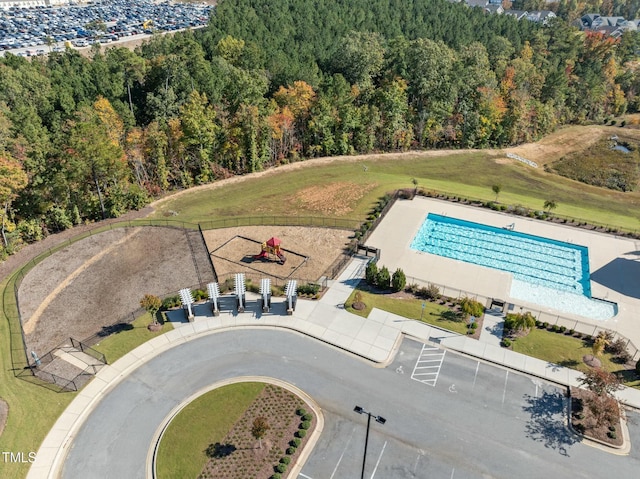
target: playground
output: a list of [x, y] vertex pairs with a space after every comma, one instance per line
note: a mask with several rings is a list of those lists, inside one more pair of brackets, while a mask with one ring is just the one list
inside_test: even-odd
[[[245, 273], [251, 276], [263, 274], [277, 278], [286, 279], [290, 278], [302, 281], [317, 281], [337, 258], [348, 243], [352, 232], [346, 230], [302, 227], [256, 226], [219, 229], [204, 231], [203, 234], [217, 274], [220, 280], [235, 273]], [[278, 249], [285, 262], [277, 255], [275, 247], [267, 244], [273, 238], [279, 240]]]

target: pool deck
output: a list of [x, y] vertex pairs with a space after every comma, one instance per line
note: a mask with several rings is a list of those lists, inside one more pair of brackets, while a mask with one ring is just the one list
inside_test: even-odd
[[[407, 276], [407, 282], [431, 283], [445, 287], [444, 295], [469, 295], [503, 299], [524, 309], [542, 313], [541, 317], [561, 318], [560, 324], [567, 324], [570, 329], [573, 322], [580, 322], [583, 330], [590, 327], [615, 331], [631, 340], [636, 347], [640, 349], [640, 329], [634, 313], [640, 309], [640, 241], [537, 220], [431, 198], [417, 197], [412, 200], [398, 200], [366, 242], [368, 246], [378, 247], [381, 251], [380, 264], [388, 267], [391, 272], [401, 267]], [[429, 212], [502, 228], [515, 223], [514, 231], [535, 235], [588, 247], [592, 296], [618, 303], [618, 314], [609, 320], [596, 320], [556, 310], [510, 297], [511, 274], [410, 249], [410, 245]]]

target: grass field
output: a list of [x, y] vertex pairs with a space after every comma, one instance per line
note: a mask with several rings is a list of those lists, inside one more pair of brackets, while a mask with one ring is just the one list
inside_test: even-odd
[[235, 423], [265, 387], [265, 383], [238, 383], [210, 391], [201, 396], [185, 407], [173, 420], [165, 432], [160, 444], [157, 462], [157, 478], [193, 478], [198, 477], [208, 460], [205, 451], [209, 445], [222, 441]]
[[[348, 182], [367, 191], [360, 197], [354, 199], [344, 213], [338, 216], [362, 220], [380, 196], [395, 189], [413, 187], [412, 178], [416, 178], [419, 187], [485, 201], [496, 200], [491, 186], [501, 184], [499, 202], [508, 205], [521, 205], [542, 211], [545, 200], [553, 199], [558, 205], [554, 213], [596, 223], [610, 225], [630, 230], [640, 229], [638, 213], [640, 198], [639, 193], [624, 193], [590, 186], [517, 163], [497, 163], [494, 153], [476, 152], [434, 157], [428, 156], [398, 160], [382, 156], [372, 157], [366, 161], [339, 161], [315, 166], [312, 160], [289, 172], [286, 168], [260, 177], [248, 177], [223, 187], [203, 188], [161, 202], [154, 216], [163, 217], [170, 211], [177, 213], [176, 219], [187, 221], [203, 221], [226, 217], [278, 214], [294, 216], [316, 215], [328, 216], [321, 206], [311, 207], [295, 202], [295, 193], [313, 187], [324, 187], [341, 182]], [[339, 198], [326, 197], [326, 203], [343, 201]]]

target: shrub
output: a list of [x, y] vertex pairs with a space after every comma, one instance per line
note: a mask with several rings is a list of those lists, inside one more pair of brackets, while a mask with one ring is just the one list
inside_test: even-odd
[[462, 311], [468, 315], [479, 317], [484, 313], [484, 306], [479, 302], [473, 299], [467, 297], [463, 297], [460, 301]]
[[561, 333], [565, 333], [567, 329], [565, 326], [560, 326], [559, 330]]
[[170, 296], [168, 297], [163, 299], [162, 301], [161, 310], [168, 310], [168, 309], [180, 306], [181, 302], [179, 296]]
[[506, 348], [510, 347], [512, 345], [512, 341], [511, 340], [507, 338], [503, 338], [501, 342], [501, 345]]
[[309, 429], [311, 424], [310, 421], [304, 421], [299, 425], [300, 429], [305, 430]]
[[406, 276], [402, 269], [398, 268], [393, 274], [391, 280], [391, 286], [393, 291], [399, 291], [403, 290], [406, 284]]
[[302, 284], [297, 287], [297, 291], [299, 294], [310, 295], [312, 296], [318, 293], [320, 289], [320, 285], [316, 283], [308, 283], [306, 284]]
[[302, 419], [305, 421], [311, 421], [313, 419], [313, 415], [309, 413], [306, 413], [302, 415]]
[[545, 321], [545, 322], [542, 323], [543, 327], [546, 329], [548, 329], [549, 325], [549, 323]]
[[291, 460], [291, 458], [287, 456], [285, 456], [280, 459], [280, 463], [287, 465], [289, 465]]
[[277, 472], [282, 473], [284, 473], [287, 469], [287, 465], [283, 463], [279, 463], [275, 468]]
[[376, 286], [381, 289], [390, 289], [391, 277], [390, 272], [386, 266], [379, 269], [376, 279]]
[[567, 333], [568, 334], [572, 336], [575, 335], [575, 330], [573, 329], [569, 329]]
[[281, 479], [281, 477], [282, 477], [280, 473], [274, 473], [271, 477], [271, 479]]
[[308, 412], [303, 408], [301, 407], [296, 409], [296, 413], [298, 416], [302, 416]]
[[614, 355], [620, 355], [625, 352], [626, 352], [626, 343], [623, 338], [619, 338], [614, 341], [610, 342], [606, 347], [606, 349]]
[[289, 443], [292, 447], [296, 448], [299, 447], [301, 443], [301, 439], [299, 438], [295, 438]]
[[440, 298], [440, 292], [439, 288], [435, 285], [431, 283], [426, 287], [426, 298], [429, 299], [435, 300]]
[[636, 371], [639, 375], [640, 373], [640, 361], [639, 359], [636, 363], [635, 368]]
[[474, 322], [470, 324], [470, 328], [473, 330], [476, 330], [478, 326], [478, 323], [474, 321]]
[[551, 329], [554, 332], [560, 332], [560, 327], [558, 325], [554, 324]]
[[617, 437], [617, 435], [615, 431], [608, 431], [607, 434], [608, 437], [612, 439], [616, 439]]
[[304, 438], [306, 435], [307, 431], [303, 429], [299, 429], [296, 433], [297, 437], [302, 438]]
[[420, 290], [419, 286], [415, 283], [414, 283], [407, 285], [405, 289], [406, 292], [412, 294], [418, 294], [418, 293]]
[[201, 289], [194, 289], [196, 290], [192, 290], [194, 301], [198, 301], [209, 298], [207, 292]]
[[289, 455], [294, 455], [296, 452], [297, 448], [292, 446], [288, 448], [287, 447], [286, 454]]
[[365, 279], [368, 284], [375, 287], [378, 275], [378, 270], [377, 265], [375, 261], [370, 261], [367, 265], [365, 273]]

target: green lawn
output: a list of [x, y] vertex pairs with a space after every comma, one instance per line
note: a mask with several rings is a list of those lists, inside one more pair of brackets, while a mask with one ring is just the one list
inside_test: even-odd
[[422, 157], [401, 159], [388, 159], [383, 156], [367, 159], [365, 173], [362, 162], [335, 162], [319, 166], [312, 163], [302, 164], [299, 169], [285, 172], [277, 169], [262, 177], [246, 177], [235, 183], [219, 188], [195, 190], [164, 201], [159, 206], [153, 217], [163, 218], [170, 209], [178, 214], [173, 219], [181, 221], [205, 221], [227, 217], [280, 215], [299, 216], [311, 215], [322, 216], [318, 212], [308, 208], [294, 198], [296, 192], [312, 186], [321, 186], [339, 182], [348, 182], [372, 187], [362, 198], [352, 201], [351, 209], [340, 217], [362, 220], [381, 195], [394, 189], [413, 187], [412, 178], [417, 179], [419, 188], [438, 191], [476, 199], [496, 200], [491, 186], [499, 182], [502, 187], [499, 197], [500, 204], [521, 205], [542, 211], [545, 200], [554, 199], [558, 205], [554, 213], [632, 230], [640, 229], [637, 211], [640, 204], [640, 192], [623, 193], [594, 187], [517, 164], [498, 164], [490, 153], [482, 152], [467, 152], [438, 157]]
[[[528, 335], [517, 339], [512, 344], [513, 350], [526, 355], [585, 372], [589, 369], [582, 361], [583, 355], [593, 354], [592, 348], [581, 339], [567, 335], [534, 328]], [[621, 365], [612, 361], [612, 354], [604, 353], [600, 358], [604, 368], [611, 372], [621, 372], [625, 371]], [[625, 384], [632, 387], [640, 386], [640, 380], [632, 373], [624, 373]]]
[[[456, 322], [439, 318], [441, 312], [449, 309], [431, 302], [418, 299], [408, 299], [392, 298], [382, 294], [374, 294], [357, 288], [350, 296], [345, 303], [347, 311], [367, 318], [372, 309], [376, 308], [411, 319], [420, 320], [438, 327], [466, 335], [467, 327], [465, 322]], [[362, 294], [362, 301], [367, 307], [363, 310], [357, 311], [351, 307], [355, 295], [358, 291]], [[424, 313], [422, 310], [423, 303], [425, 306]]]
[[238, 383], [210, 391], [196, 399], [184, 408], [173, 420], [166, 430], [160, 444], [157, 461], [157, 478], [195, 478], [200, 474], [208, 459], [205, 453], [208, 446], [217, 442], [221, 442], [233, 426], [264, 388], [265, 383]]
[[154, 332], [149, 331], [147, 327], [151, 322], [151, 318], [148, 312], [130, 323], [132, 329], [126, 329], [118, 333], [109, 336], [93, 347], [105, 355], [108, 364], [112, 364], [121, 357], [145, 342], [161, 334], [163, 334], [173, 329], [173, 324], [164, 320], [164, 313], [162, 322], [164, 323], [163, 327], [160, 331]]

